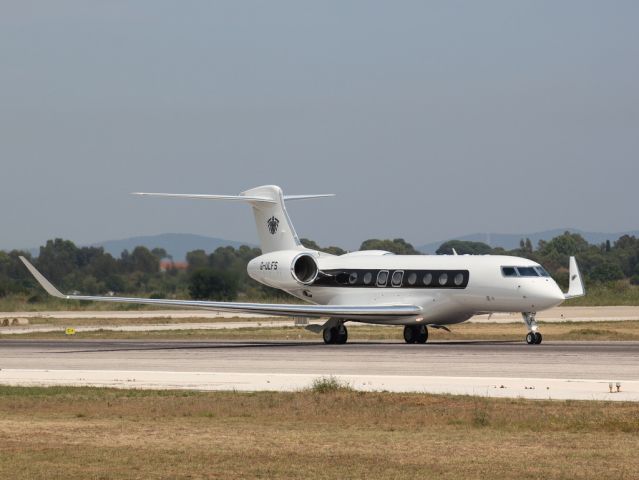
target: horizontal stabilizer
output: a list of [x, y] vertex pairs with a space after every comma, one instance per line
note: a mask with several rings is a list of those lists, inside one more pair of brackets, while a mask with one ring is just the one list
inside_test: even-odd
[[[271, 198], [267, 197], [243, 195], [225, 195], [203, 194], [179, 194], [169, 193], [147, 192], [133, 192], [132, 195], [143, 196], [181, 198], [193, 199], [216, 200], [238, 201], [251, 202], [273, 203], [277, 203], [277, 201]], [[299, 200], [330, 197], [336, 196], [333, 194], [311, 194], [309, 195], [284, 195], [283, 198], [285, 201], [290, 200]]]
[[236, 195], [237, 196], [229, 195], [196, 194], [184, 194], [162, 193], [158, 193], [154, 192], [150, 193], [144, 192], [134, 192], [133, 195], [144, 196], [162, 197], [181, 198], [195, 199], [216, 200], [255, 202], [276, 203], [276, 201], [267, 197], [252, 196]]
[[199, 194], [190, 194], [151, 192], [136, 192], [132, 195], [152, 197], [160, 197], [205, 200], [222, 200], [236, 202], [248, 203], [252, 208], [254, 215], [262, 253], [267, 253], [282, 250], [300, 250], [304, 248], [299, 240], [285, 206], [286, 200], [299, 200], [330, 197], [334, 194], [284, 195], [280, 187], [273, 185], [265, 185], [241, 192], [237, 195]]
[[294, 200], [313, 199], [318, 198], [333, 197], [336, 195], [334, 194], [310, 194], [306, 195], [285, 195], [283, 196], [284, 200]]

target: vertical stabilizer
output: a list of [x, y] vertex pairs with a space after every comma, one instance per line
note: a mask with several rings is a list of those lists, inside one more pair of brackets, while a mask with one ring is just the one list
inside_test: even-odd
[[301, 249], [303, 248], [295, 231], [285, 206], [283, 192], [279, 186], [268, 185], [254, 188], [241, 193], [240, 196], [268, 198], [270, 201], [254, 200], [248, 200], [252, 207], [254, 215], [261, 248], [263, 253], [281, 250]]

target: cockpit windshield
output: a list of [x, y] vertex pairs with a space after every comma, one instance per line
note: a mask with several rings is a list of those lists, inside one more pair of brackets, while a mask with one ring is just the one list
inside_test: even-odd
[[502, 267], [502, 274], [507, 277], [516, 277], [518, 276], [517, 272], [514, 267]]
[[540, 275], [537, 272], [534, 267], [516, 267], [517, 270], [519, 274], [519, 276], [526, 277], [535, 277]]
[[529, 267], [531, 266], [526, 267], [502, 266], [501, 269], [503, 276], [508, 277], [550, 277], [549, 273], [541, 266]]
[[550, 275], [544, 268], [540, 266], [536, 266], [535, 268], [539, 274], [540, 275], [543, 277], [550, 277]]

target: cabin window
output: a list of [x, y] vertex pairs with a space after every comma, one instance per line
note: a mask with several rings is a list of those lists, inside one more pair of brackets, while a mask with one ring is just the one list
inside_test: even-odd
[[[353, 288], [357, 287], [378, 288], [390, 287], [399, 288], [424, 289], [465, 288], [469, 281], [469, 270], [378, 270], [350, 269], [342, 270], [336, 269], [334, 270], [327, 270], [315, 280], [314, 285]], [[509, 272], [519, 277], [517, 267], [500, 267], [505, 274]], [[532, 268], [535, 276], [539, 275], [536, 269]]]
[[384, 287], [385, 287], [388, 279], [389, 272], [386, 270], [382, 270], [378, 273], [377, 280], [377, 286]]
[[393, 287], [401, 287], [404, 271], [399, 270], [401, 271], [396, 271], [393, 273], [391, 282]]
[[506, 277], [517, 277], [518, 275], [514, 267], [502, 267], [502, 274]]

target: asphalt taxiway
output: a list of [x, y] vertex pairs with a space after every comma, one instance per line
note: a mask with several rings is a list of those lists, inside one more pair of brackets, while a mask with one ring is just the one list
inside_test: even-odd
[[338, 346], [312, 342], [151, 341], [66, 339], [60, 340], [13, 339], [0, 341], [0, 383], [12, 385], [88, 385], [127, 388], [185, 388], [207, 390], [298, 390], [309, 386], [315, 378], [333, 375], [358, 389], [462, 394], [547, 399], [589, 399], [639, 401], [639, 342], [545, 342], [541, 345], [529, 345], [519, 342], [468, 341], [464, 342], [435, 342], [424, 345], [408, 345], [397, 342], [360, 342]]

